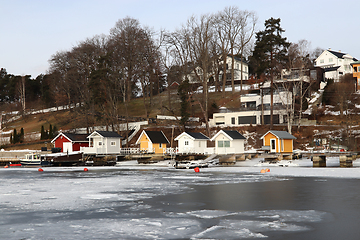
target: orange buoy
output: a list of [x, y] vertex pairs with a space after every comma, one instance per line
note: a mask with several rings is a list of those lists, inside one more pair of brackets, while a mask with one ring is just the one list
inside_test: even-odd
[[196, 172], [200, 172], [200, 171], [199, 167], [195, 167], [197, 168], [194, 168], [195, 173]]
[[8, 168], [10, 166], [6, 165], [5, 164], [4, 168]]
[[263, 169], [261, 169], [260, 173], [264, 173], [267, 172]]
[[268, 168], [265, 169], [266, 172], [270, 172], [270, 169]]
[[38, 169], [39, 172], [43, 172], [43, 169], [41, 168]]
[[88, 168], [84, 168], [85, 173], [87, 170], [88, 172]]

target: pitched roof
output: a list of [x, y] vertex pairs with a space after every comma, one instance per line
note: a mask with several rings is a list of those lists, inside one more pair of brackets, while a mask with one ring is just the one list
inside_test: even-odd
[[88, 142], [87, 137], [89, 135], [85, 134], [75, 134], [63, 132], [60, 132], [57, 136], [52, 139], [51, 143], [53, 143], [61, 136], [63, 136], [71, 142]]
[[93, 133], [89, 135], [89, 136], [96, 132], [97, 133], [103, 137], [112, 138], [122, 138], [118, 133], [110, 131], [94, 131]]
[[296, 139], [296, 137], [295, 137], [289, 133], [285, 131], [279, 131], [271, 130], [269, 131], [260, 138], [262, 138], [269, 133], [271, 133], [280, 139]]
[[85, 134], [79, 134], [65, 133], [61, 133], [64, 135], [69, 139], [74, 142], [88, 142], [87, 137], [89, 135]]
[[152, 143], [165, 143], [169, 144], [169, 142], [165, 135], [164, 135], [162, 131], [144, 131], [145, 133], [148, 137]]
[[211, 138], [211, 141], [214, 141], [217, 136], [221, 133], [224, 133], [226, 136], [232, 140], [238, 140], [247, 139], [244, 136], [237, 131], [233, 130], [220, 130], [219, 132], [215, 134], [216, 135]]
[[346, 53], [336, 52], [337, 51], [327, 50], [334, 55], [339, 58], [342, 58], [345, 54], [346, 56]]
[[231, 130], [223, 130], [225, 133], [233, 139], [246, 139], [244, 136], [237, 131]]
[[195, 139], [200, 139], [209, 140], [209, 138], [203, 134], [199, 132], [186, 132], [186, 133]]

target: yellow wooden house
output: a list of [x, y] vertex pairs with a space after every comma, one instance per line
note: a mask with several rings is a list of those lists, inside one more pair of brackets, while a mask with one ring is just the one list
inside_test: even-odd
[[356, 91], [360, 91], [360, 61], [356, 61], [356, 62], [351, 63], [351, 65], [353, 68], [353, 77], [356, 78]]
[[151, 131], [143, 130], [136, 142], [136, 144], [140, 145], [140, 151], [144, 151], [150, 153], [161, 154], [165, 154], [166, 150], [169, 145], [169, 141], [168, 140], [162, 131]]
[[297, 138], [285, 131], [278, 131], [270, 130], [260, 138], [263, 140], [263, 149], [268, 150], [272, 153], [292, 153], [293, 151], [293, 140]]

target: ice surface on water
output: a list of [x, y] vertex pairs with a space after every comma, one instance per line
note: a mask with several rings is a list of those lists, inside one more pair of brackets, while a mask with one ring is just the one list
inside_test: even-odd
[[[191, 185], [211, 185], [256, 182], [279, 181], [288, 180], [274, 174], [273, 168], [269, 174], [259, 174], [259, 168], [217, 168], [201, 169], [201, 173], [196, 173], [192, 170], [175, 170], [164, 168], [159, 169], [139, 168], [96, 168], [89, 167], [89, 172], [83, 172], [81, 168], [44, 168], [44, 172], [37, 172], [37, 169], [27, 169], [11, 170], [0, 169], [0, 180], [7, 183], [1, 185], [0, 200], [0, 239], [133, 239], [218, 239], [265, 238], [269, 231], [281, 231], [292, 232], [309, 230], [307, 223], [322, 221], [325, 213], [312, 210], [301, 211], [285, 210], [274, 210], [235, 212], [222, 210], [204, 209], [193, 211], [165, 211], [157, 206], [145, 203], [145, 200], [161, 195], [178, 194], [192, 191]], [[180, 201], [172, 204], [178, 209], [201, 209], [196, 204], [184, 206]], [[159, 205], [168, 206], [166, 202], [158, 202]], [[149, 211], [156, 216], [150, 217]]]
[[267, 236], [260, 233], [256, 233], [251, 231], [251, 230], [245, 228], [241, 229], [232, 229], [225, 226], [214, 226], [200, 233], [193, 236], [192, 239], [224, 239], [224, 237], [227, 239], [238, 239], [259, 238], [267, 238]]
[[233, 215], [237, 214], [237, 213], [225, 211], [219, 210], [198, 210], [200, 211], [196, 211], [188, 212], [187, 214], [195, 216], [199, 218], [209, 219], [213, 218], [217, 218], [227, 216]]

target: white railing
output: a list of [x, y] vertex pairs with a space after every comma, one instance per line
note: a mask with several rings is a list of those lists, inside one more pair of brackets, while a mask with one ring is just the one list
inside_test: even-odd
[[176, 155], [178, 151], [178, 150], [177, 146], [176, 148], [164, 148], [163, 150], [163, 154], [172, 155]]
[[141, 153], [139, 148], [124, 148], [120, 149], [120, 153], [121, 155], [125, 155], [140, 154]]

